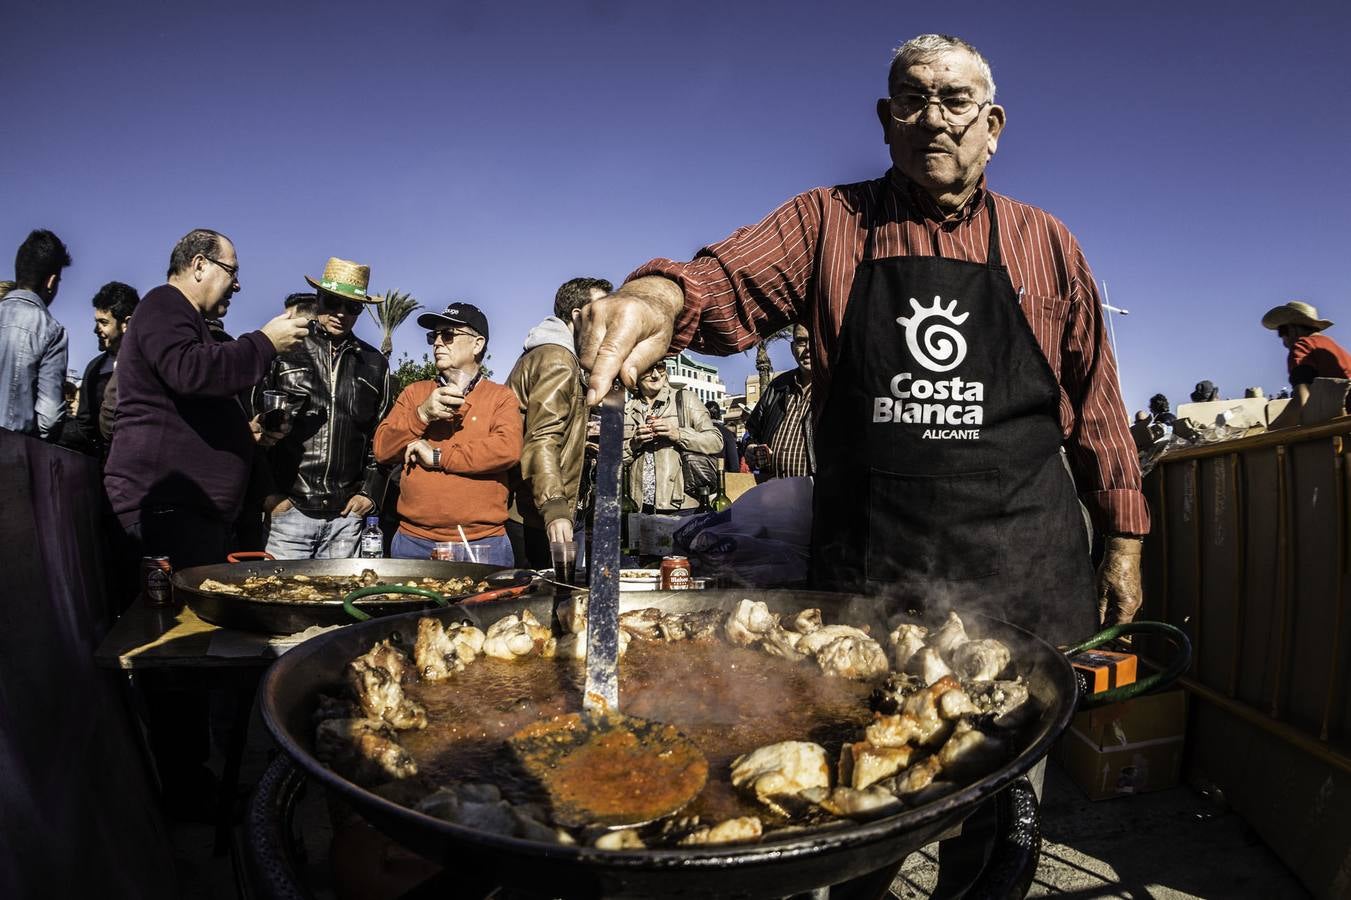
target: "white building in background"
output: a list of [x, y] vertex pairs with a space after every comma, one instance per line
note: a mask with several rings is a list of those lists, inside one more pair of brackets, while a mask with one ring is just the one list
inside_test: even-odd
[[701, 402], [713, 401], [725, 407], [726, 389], [715, 366], [697, 361], [684, 352], [675, 357], [667, 359], [668, 379], [672, 386], [694, 392]]

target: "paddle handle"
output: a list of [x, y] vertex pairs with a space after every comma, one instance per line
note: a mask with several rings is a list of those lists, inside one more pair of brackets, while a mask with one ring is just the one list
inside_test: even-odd
[[620, 489], [625, 391], [617, 382], [600, 406], [600, 428], [592, 534], [592, 555], [589, 568], [589, 594], [587, 604], [587, 636], [586, 673], [583, 708], [593, 713], [617, 712], [619, 708], [618, 692], [620, 539]]

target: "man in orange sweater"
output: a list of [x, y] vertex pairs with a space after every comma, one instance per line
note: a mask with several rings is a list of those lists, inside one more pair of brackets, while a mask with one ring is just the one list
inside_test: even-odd
[[416, 323], [427, 330], [439, 378], [409, 384], [375, 433], [374, 452], [380, 464], [404, 463], [398, 511], [401, 522], [391, 546], [392, 557], [428, 559], [436, 542], [462, 543], [461, 529], [470, 546], [456, 556], [508, 567], [514, 559], [506, 530], [509, 472], [519, 459], [522, 447], [522, 424], [515, 395], [509, 388], [483, 378], [480, 367], [489, 337], [487, 317], [474, 305], [454, 302], [441, 314], [423, 314]]

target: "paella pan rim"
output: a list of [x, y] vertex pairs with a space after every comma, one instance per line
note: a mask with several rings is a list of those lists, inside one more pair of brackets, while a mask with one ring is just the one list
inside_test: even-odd
[[[1049, 663], [1045, 677], [1057, 687], [1052, 704], [1044, 702], [1040, 721], [1028, 729], [1037, 735], [1012, 760], [977, 781], [922, 806], [865, 822], [848, 821], [775, 837], [773, 833], [754, 843], [623, 850], [604, 850], [589, 846], [549, 843], [482, 831], [436, 818], [381, 797], [329, 769], [293, 736], [279, 709], [279, 690], [286, 680], [303, 677], [306, 661], [325, 652], [334, 641], [353, 642], [359, 635], [365, 647], [395, 631], [416, 632], [416, 620], [424, 615], [453, 616], [463, 611], [453, 608], [431, 612], [417, 611], [377, 619], [318, 636], [288, 651], [269, 668], [263, 680], [260, 707], [265, 724], [283, 750], [318, 783], [379, 816], [399, 820], [424, 832], [437, 832], [447, 840], [515, 853], [524, 853], [558, 862], [621, 868], [697, 868], [736, 864], [770, 863], [854, 848], [891, 839], [947, 819], [961, 820], [983, 801], [1025, 773], [1045, 755], [1073, 716], [1077, 691], [1071, 668], [1064, 656], [1020, 627], [973, 612], [967, 622], [981, 620], [986, 631], [1014, 637], [1026, 648], [1037, 647], [1035, 664]], [[837, 606], [843, 595], [801, 591], [699, 591], [716, 607], [729, 596], [771, 600], [792, 597], [803, 607], [812, 605]], [[644, 593], [641, 600], [628, 599], [624, 607], [659, 606], [664, 594]], [[513, 601], [494, 606], [503, 616], [532, 604], [528, 601]], [[682, 593], [685, 602], [698, 595]], [[309, 690], [311, 701], [318, 686]]]

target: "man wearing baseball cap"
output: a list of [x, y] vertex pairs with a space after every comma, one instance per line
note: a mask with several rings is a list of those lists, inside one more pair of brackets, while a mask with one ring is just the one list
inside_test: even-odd
[[520, 459], [523, 437], [516, 397], [509, 388], [485, 379], [481, 367], [490, 333], [486, 316], [473, 304], [455, 301], [440, 314], [423, 314], [417, 320], [433, 350], [437, 379], [414, 382], [404, 390], [375, 434], [375, 456], [383, 464], [401, 463], [405, 466], [398, 505], [400, 524], [390, 548], [395, 558], [429, 558], [435, 543], [450, 542], [457, 546], [457, 558], [504, 566], [513, 564], [513, 553], [506, 532], [510, 470]]
[[265, 500], [270, 519], [266, 550], [281, 559], [349, 558], [355, 555], [364, 518], [375, 513], [384, 495], [389, 468], [377, 465], [372, 450], [375, 429], [392, 404], [393, 391], [387, 358], [374, 347], [354, 336], [353, 329], [363, 309], [384, 299], [369, 295], [370, 267], [335, 257], [328, 260], [320, 280], [305, 276], [317, 293], [296, 293], [287, 297], [285, 306], [298, 316], [313, 320], [308, 334], [298, 346], [276, 357], [263, 380], [252, 393], [254, 413], [267, 414], [267, 398], [282, 402], [285, 413], [270, 413], [287, 418], [292, 426], [289, 433], [266, 452], [278, 493]]
[[1287, 367], [1293, 391], [1291, 406], [1296, 410], [1292, 416], [1282, 415], [1281, 420], [1292, 419], [1291, 424], [1297, 424], [1309, 397], [1309, 387], [1316, 378], [1351, 379], [1351, 355], [1331, 338], [1322, 332], [1333, 325], [1332, 321], [1320, 318], [1316, 307], [1301, 301], [1291, 301], [1268, 310], [1262, 319], [1263, 326], [1274, 331], [1288, 350]]

